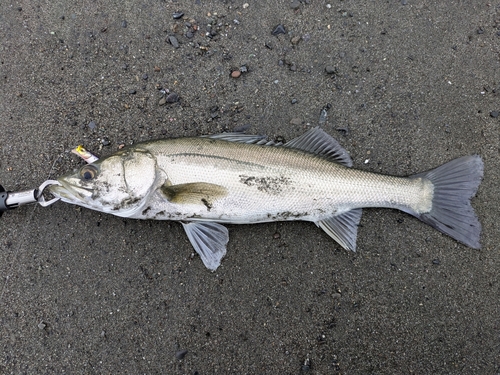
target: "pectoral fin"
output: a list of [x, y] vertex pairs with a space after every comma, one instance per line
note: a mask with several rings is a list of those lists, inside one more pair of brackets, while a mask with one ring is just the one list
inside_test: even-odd
[[214, 201], [227, 195], [227, 189], [222, 186], [214, 184], [202, 182], [179, 184], [173, 185], [168, 181], [160, 188], [165, 197], [172, 203], [189, 204], [203, 204], [209, 209], [210, 209]]
[[229, 239], [228, 231], [227, 228], [220, 224], [211, 222], [191, 222], [189, 223], [182, 223], [182, 224], [189, 239], [196, 252], [198, 253], [204, 264], [207, 268], [213, 271], [217, 269], [226, 253], [226, 245]]
[[315, 223], [320, 227], [330, 236], [341, 245], [344, 249], [354, 251], [356, 250], [357, 229], [362, 215], [362, 209], [354, 209], [339, 215], [335, 216]]

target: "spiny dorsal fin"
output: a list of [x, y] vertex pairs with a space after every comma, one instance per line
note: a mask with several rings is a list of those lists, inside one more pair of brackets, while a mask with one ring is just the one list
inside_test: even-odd
[[352, 167], [352, 160], [347, 152], [335, 139], [318, 127], [311, 129], [302, 135], [284, 144], [280, 142], [268, 141], [267, 136], [257, 135], [250, 135], [239, 132], [225, 133], [203, 136], [208, 138], [248, 144], [253, 144], [271, 146], [281, 146], [298, 149], [307, 152], [312, 153], [332, 161], [348, 167]]
[[348, 167], [351, 167], [353, 163], [348, 153], [335, 139], [318, 127], [316, 127], [311, 129], [302, 135], [284, 144], [284, 147], [289, 147], [316, 154], [330, 160]]
[[280, 142], [278, 143], [273, 141], [269, 141], [266, 136], [260, 135], [255, 135], [245, 134], [241, 132], [231, 132], [229, 133], [224, 133], [202, 136], [209, 138], [241, 143], [250, 144], [264, 145], [269, 146], [279, 146], [283, 144]]

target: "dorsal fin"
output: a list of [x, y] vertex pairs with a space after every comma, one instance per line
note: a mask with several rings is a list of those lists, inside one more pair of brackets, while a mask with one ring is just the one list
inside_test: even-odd
[[348, 153], [335, 139], [318, 127], [316, 127], [311, 129], [302, 135], [284, 144], [284, 147], [289, 147], [316, 154], [330, 160], [348, 167], [351, 167], [353, 163]]
[[254, 144], [270, 146], [279, 146], [283, 144], [281, 142], [277, 143], [273, 141], [269, 141], [266, 136], [262, 135], [255, 135], [245, 134], [241, 132], [230, 132], [228, 133], [224, 133], [209, 135], [205, 135], [201, 137], [204, 137], [228, 141], [249, 144]]
[[353, 163], [348, 153], [335, 139], [318, 127], [315, 127], [298, 137], [284, 144], [280, 142], [268, 141], [267, 136], [257, 135], [251, 135], [240, 132], [223, 133], [210, 135], [201, 136], [208, 138], [248, 144], [253, 144], [271, 146], [280, 146], [298, 149], [307, 152], [312, 153], [345, 166], [351, 167]]

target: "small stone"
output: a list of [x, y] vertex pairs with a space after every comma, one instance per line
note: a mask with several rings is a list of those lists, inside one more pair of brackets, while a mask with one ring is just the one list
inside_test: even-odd
[[232, 70], [231, 77], [233, 78], [237, 78], [241, 76], [241, 71], [239, 70], [234, 70], [233, 72]]
[[435, 259], [431, 262], [435, 265], [440, 265], [440, 260], [439, 259]]
[[102, 138], [101, 142], [103, 146], [109, 146], [111, 143], [108, 138], [104, 138], [106, 137]]
[[136, 94], [136, 90], [135, 89], [131, 89], [127, 92], [131, 95], [135, 95]]
[[273, 236], [274, 239], [279, 239], [281, 238], [281, 234], [279, 232], [275, 232]]
[[148, 78], [148, 74], [144, 73], [142, 76], [143, 81], [144, 80], [147, 80]]
[[173, 47], [175, 48], [179, 48], [179, 44], [177, 38], [174, 36], [170, 36], [169, 35], [168, 40]]
[[175, 93], [170, 93], [166, 98], [166, 102], [169, 103], [174, 103], [179, 101], [179, 96]]
[[184, 15], [184, 13], [182, 12], [177, 12], [173, 13], [173, 19], [179, 19], [183, 17]]
[[298, 44], [301, 39], [301, 37], [300, 36], [296, 36], [291, 39], [291, 43], [295, 45]]
[[246, 65], [242, 65], [239, 69], [241, 73], [247, 73], [248, 71], [248, 69]]
[[499, 116], [499, 111], [491, 111], [490, 114], [491, 117], [496, 118]]
[[128, 24], [126, 20], [123, 20], [121, 25], [122, 27], [123, 28], [127, 28]]
[[329, 65], [325, 67], [325, 72], [328, 74], [335, 74], [337, 73], [337, 69], [334, 67], [330, 65]]
[[160, 107], [161, 106], [165, 105], [167, 101], [166, 102], [166, 98], [164, 95], [159, 101], [158, 103]]
[[88, 125], [88, 127], [92, 130], [96, 128], [96, 123], [94, 121], [90, 121]]
[[483, 34], [484, 33], [484, 29], [481, 27], [480, 26], [477, 30], [477, 34]]
[[42, 321], [38, 324], [38, 328], [42, 330], [46, 328], [46, 324]]
[[181, 350], [176, 351], [175, 356], [178, 360], [182, 360], [188, 352], [187, 350], [183, 349]]
[[284, 26], [281, 24], [280, 24], [275, 27], [276, 28], [272, 31], [272, 35], [276, 35], [275, 36], [279, 34], [286, 34], [286, 30]]
[[295, 99], [295, 98], [291, 100], [291, 104], [296, 104], [298, 102], [297, 99]]
[[160, 67], [156, 66], [154, 68], [155, 73], [156, 72], [160, 72], [161, 71]]
[[291, 8], [295, 10], [299, 8], [300, 6], [300, 1], [298, 0], [292, 0], [291, 4], [290, 5]]
[[299, 118], [293, 118], [290, 122], [291, 125], [295, 125], [297, 126], [302, 124], [302, 120]]

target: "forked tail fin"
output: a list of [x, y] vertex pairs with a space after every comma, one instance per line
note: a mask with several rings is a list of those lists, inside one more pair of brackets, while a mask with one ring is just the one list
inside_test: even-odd
[[476, 193], [483, 176], [483, 162], [479, 155], [458, 158], [436, 168], [430, 171], [411, 176], [411, 178], [424, 178], [430, 180], [434, 187], [431, 211], [424, 213], [408, 212], [435, 228], [472, 248], [480, 249], [480, 241], [481, 225], [470, 203], [471, 199]]

